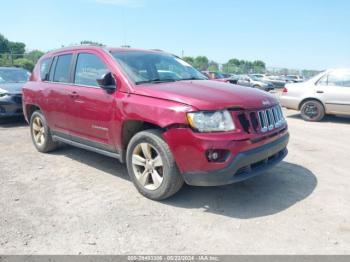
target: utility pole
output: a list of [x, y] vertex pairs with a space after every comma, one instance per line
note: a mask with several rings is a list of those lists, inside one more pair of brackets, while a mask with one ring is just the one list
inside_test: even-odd
[[11, 66], [13, 66], [13, 51], [11, 47], [10, 49], [10, 56]]

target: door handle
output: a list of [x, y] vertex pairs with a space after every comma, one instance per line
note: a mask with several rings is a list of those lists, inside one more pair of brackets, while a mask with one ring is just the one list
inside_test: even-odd
[[77, 98], [79, 96], [77, 92], [75, 91], [74, 91], [70, 93], [70, 97], [73, 98]]
[[320, 93], [320, 94], [325, 92], [321, 90], [317, 90], [316, 93]]

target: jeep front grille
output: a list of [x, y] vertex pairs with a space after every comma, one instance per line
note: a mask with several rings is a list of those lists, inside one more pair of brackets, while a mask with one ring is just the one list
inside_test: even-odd
[[240, 123], [243, 130], [248, 133], [263, 133], [279, 128], [285, 124], [285, 120], [280, 106], [278, 105], [273, 107], [266, 109], [255, 111], [245, 111], [237, 112], [235, 116], [237, 117]]

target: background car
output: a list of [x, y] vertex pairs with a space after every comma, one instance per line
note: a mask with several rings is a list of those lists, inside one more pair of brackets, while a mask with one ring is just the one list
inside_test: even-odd
[[271, 83], [267, 81], [261, 80], [258, 78], [254, 76], [250, 75], [239, 75], [234, 78], [235, 83], [239, 85], [251, 87], [260, 89], [266, 91], [270, 91], [274, 89], [274, 85]]
[[251, 75], [257, 78], [262, 81], [268, 82], [273, 84], [275, 88], [284, 88], [286, 83], [288, 83], [288, 82], [285, 77], [279, 76], [270, 75], [260, 74], [253, 74]]
[[208, 71], [202, 71], [201, 73], [205, 75], [210, 80], [211, 80], [222, 82], [231, 83], [235, 84], [232, 82], [231, 81], [231, 76], [225, 75], [220, 72]]
[[286, 83], [290, 82], [284, 77], [280, 76], [267, 76], [266, 79], [273, 84], [275, 88], [284, 88], [286, 84]]
[[297, 75], [287, 75], [286, 78], [287, 81], [290, 81], [296, 83], [303, 82], [304, 80], [305, 79], [301, 76]]
[[21, 68], [9, 67], [0, 67], [0, 117], [17, 116], [22, 115], [22, 88], [24, 83], [28, 81], [30, 74], [27, 70]]
[[303, 83], [287, 84], [283, 91], [282, 95], [280, 98], [281, 105], [290, 109], [300, 110], [303, 119], [309, 121], [321, 121], [326, 114], [350, 115], [350, 69], [336, 69], [334, 70], [328, 70], [318, 75]]

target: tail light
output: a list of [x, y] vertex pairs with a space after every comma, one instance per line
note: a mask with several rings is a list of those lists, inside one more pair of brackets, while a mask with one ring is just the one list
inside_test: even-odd
[[289, 92], [287, 91], [289, 90], [285, 87], [284, 87], [282, 92], [285, 93]]

